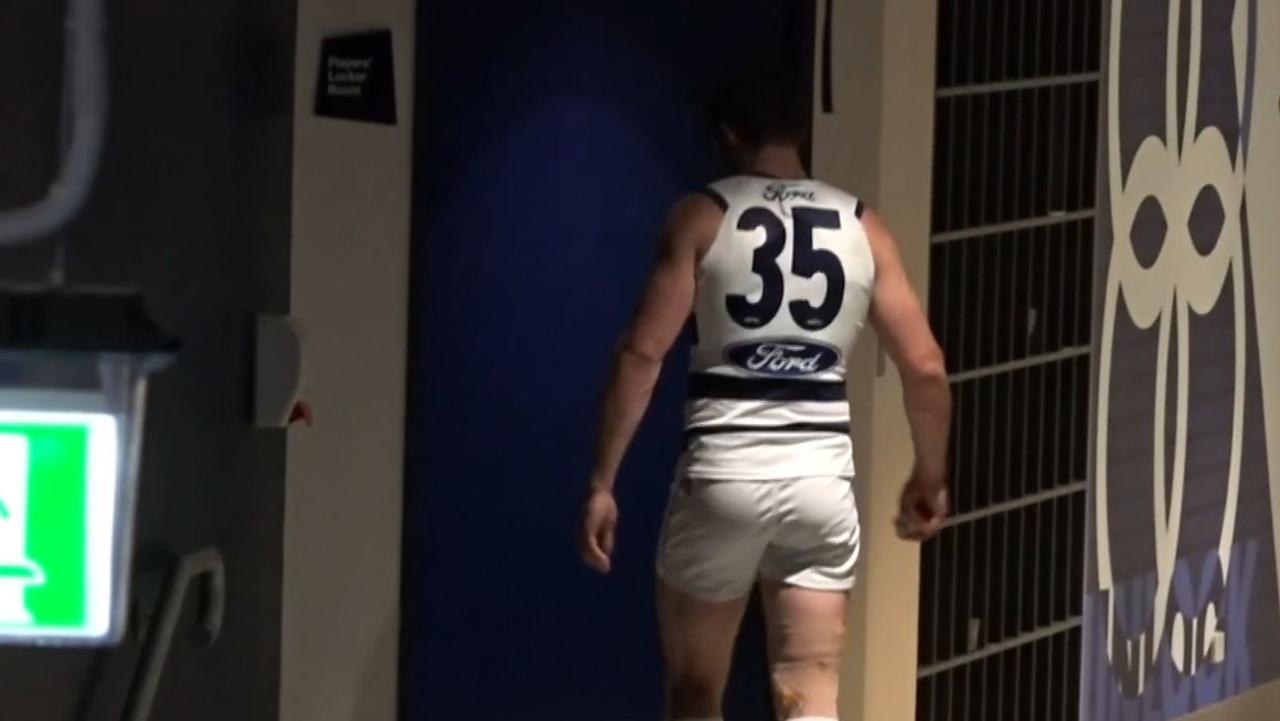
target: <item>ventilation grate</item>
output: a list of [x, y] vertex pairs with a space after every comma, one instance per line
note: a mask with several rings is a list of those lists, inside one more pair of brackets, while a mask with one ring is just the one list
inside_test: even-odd
[[1101, 16], [1101, 0], [940, 0], [930, 287], [930, 320], [947, 354], [955, 402], [950, 464], [954, 513], [945, 530], [922, 550], [917, 720], [922, 721], [1076, 721], [1078, 710], [1090, 372], [1094, 221]]

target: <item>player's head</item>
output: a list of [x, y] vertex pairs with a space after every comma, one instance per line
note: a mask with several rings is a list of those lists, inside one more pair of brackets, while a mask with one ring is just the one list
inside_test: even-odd
[[797, 90], [797, 83], [788, 74], [771, 70], [755, 70], [735, 76], [718, 88], [711, 96], [708, 111], [718, 143], [729, 159], [738, 165], [749, 164], [760, 149], [770, 145], [788, 145], [800, 148], [806, 142], [808, 134], [808, 114], [803, 107], [802, 96]]

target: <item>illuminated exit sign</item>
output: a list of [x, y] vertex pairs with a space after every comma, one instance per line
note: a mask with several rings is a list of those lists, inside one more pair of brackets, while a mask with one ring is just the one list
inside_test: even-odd
[[117, 421], [111, 414], [46, 411], [0, 410], [0, 637], [89, 642], [107, 639], [113, 627], [116, 576], [112, 557], [115, 550], [118, 464]]

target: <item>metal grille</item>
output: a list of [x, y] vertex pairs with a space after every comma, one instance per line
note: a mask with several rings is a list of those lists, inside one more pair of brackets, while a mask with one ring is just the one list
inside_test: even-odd
[[941, 535], [923, 546], [917, 717], [921, 721], [1074, 721], [1078, 716], [1090, 356], [1098, 86], [1102, 0], [940, 0], [930, 295], [931, 322], [946, 351], [956, 404], [949, 461], [955, 514]]

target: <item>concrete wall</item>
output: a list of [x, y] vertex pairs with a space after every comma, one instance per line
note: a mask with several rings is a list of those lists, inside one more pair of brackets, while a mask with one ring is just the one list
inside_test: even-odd
[[1277, 708], [1280, 708], [1280, 683], [1271, 683], [1259, 687], [1247, 693], [1183, 717], [1183, 721], [1274, 721], [1277, 715]]
[[[314, 408], [315, 425], [289, 431], [285, 514], [280, 718], [286, 721], [389, 721], [396, 719], [404, 397], [415, 37], [413, 0], [299, 0], [296, 68], [293, 227], [290, 307], [306, 333], [307, 399]], [[399, 123], [393, 127], [319, 118], [311, 114], [322, 36], [383, 28], [392, 28]]]
[[[1276, 578], [1280, 580], [1280, 316], [1280, 285], [1274, 282], [1280, 275], [1280, 204], [1271, 201], [1276, 188], [1280, 188], [1280, 41], [1280, 4], [1274, 0], [1263, 0], [1256, 5], [1255, 32], [1257, 36], [1253, 101], [1250, 116], [1249, 161], [1244, 173], [1249, 195], [1246, 220], [1253, 240], [1251, 257], [1254, 300], [1259, 316], [1254, 326], [1262, 371], [1260, 375], [1270, 481], [1270, 502]], [[1278, 581], [1275, 591], [1280, 607], [1280, 585]], [[1273, 641], [1280, 646], [1280, 637]]]
[[[837, 3], [833, 16], [834, 113], [822, 113], [820, 92], [815, 93], [813, 168], [815, 176], [850, 189], [884, 217], [899, 241], [906, 268], [923, 300], [927, 298], [934, 97], [935, 2], [931, 0], [880, 0], [862, 3]], [[914, 456], [901, 400], [901, 382], [891, 363], [886, 362], [877, 340], [869, 335], [856, 351], [849, 376], [858, 471], [857, 485], [864, 543], [858, 585], [850, 611], [850, 636], [842, 685], [842, 718], [846, 721], [905, 721], [914, 718], [916, 693], [919, 569], [919, 546], [898, 541], [892, 528], [901, 484], [907, 479]], [[821, 65], [814, 74], [821, 83]]]
[[[227, 564], [227, 608], [222, 636], [210, 650], [194, 649], [187, 633], [178, 633], [160, 688], [153, 718], [197, 721], [273, 719], [278, 695], [281, 547], [285, 446], [281, 433], [255, 431], [248, 425], [252, 313], [285, 311], [289, 301], [289, 198], [292, 143], [294, 0], [261, 0], [251, 3], [175, 3], [163, 0], [106, 3], [110, 43], [111, 112], [103, 166], [88, 208], [66, 233], [69, 283], [139, 286], [157, 323], [184, 343], [178, 360], [152, 383], [142, 459], [136, 566], [141, 586], [157, 583], [177, 556], [210, 544], [221, 549]], [[64, 2], [17, 0], [0, 9], [0, 67], [5, 68], [5, 95], [0, 107], [0, 207], [31, 200], [46, 191], [56, 163]], [[115, 650], [96, 652], [0, 649], [0, 716], [26, 721], [117, 720], [140, 650], [133, 640]], [[0, 281], [39, 282], [48, 276], [50, 244], [30, 250], [0, 252]]]

